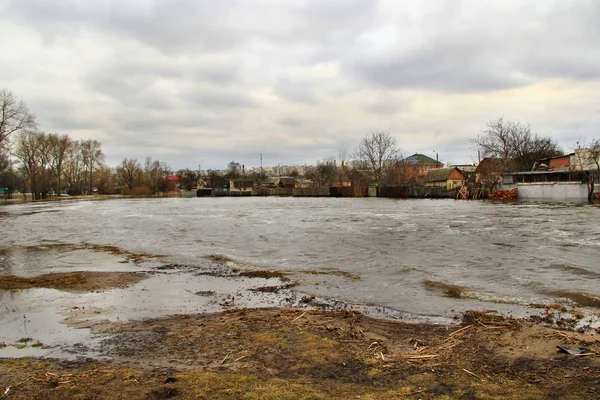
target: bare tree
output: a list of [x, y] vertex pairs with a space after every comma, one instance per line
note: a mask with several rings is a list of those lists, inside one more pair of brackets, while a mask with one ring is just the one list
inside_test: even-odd
[[599, 179], [600, 175], [600, 139], [593, 139], [588, 146], [589, 147], [588, 158], [588, 163], [595, 166], [595, 170], [590, 170], [589, 182], [588, 189], [588, 199], [590, 202], [593, 198], [594, 190], [594, 183]]
[[143, 174], [143, 170], [141, 165], [137, 159], [129, 159], [125, 158], [122, 162], [116, 169], [117, 177], [120, 183], [128, 188], [131, 193], [135, 187], [139, 186], [142, 180]]
[[29, 183], [33, 200], [41, 199], [45, 190], [45, 170], [47, 162], [47, 158], [44, 151], [43, 143], [45, 139], [45, 135], [39, 132], [26, 130], [28, 131], [22, 131], [18, 134], [15, 148], [14, 155], [20, 162], [20, 170], [24, 177]]
[[19, 181], [19, 177], [14, 170], [10, 157], [5, 153], [0, 150], [0, 189], [3, 189], [5, 198], [6, 199], [12, 198], [11, 195]]
[[98, 193], [103, 194], [110, 194], [114, 193], [115, 181], [115, 171], [111, 168], [105, 165], [101, 165], [96, 169], [95, 176], [95, 185], [98, 189]]
[[343, 187], [344, 178], [347, 178], [348, 173], [348, 169], [346, 164], [349, 158], [347, 149], [343, 148], [339, 148], [338, 151], [337, 158], [339, 162], [338, 169], [337, 173], [340, 187]]
[[56, 193], [60, 195], [62, 188], [62, 183], [63, 167], [69, 151], [73, 144], [73, 142], [69, 136], [65, 134], [61, 135], [57, 134], [50, 134], [47, 136], [48, 146], [48, 150], [50, 157], [50, 168], [56, 180]]
[[35, 127], [35, 119], [28, 109], [24, 102], [17, 99], [11, 92], [6, 89], [0, 89], [0, 147], [7, 147], [9, 136], [20, 131], [27, 130], [33, 130]]
[[588, 188], [588, 200], [592, 202], [595, 188], [595, 183], [600, 177], [600, 139], [594, 139], [584, 148], [578, 148], [575, 152], [575, 162], [574, 168], [582, 172], [587, 180]]
[[[177, 176], [179, 177], [179, 181], [183, 190], [192, 190], [195, 186], [197, 189], [198, 182], [200, 178], [199, 172], [185, 168], [187, 169], [182, 169], [177, 172]], [[239, 177], [239, 172], [236, 168], [224, 176], [230, 179], [234, 179]]]
[[314, 178], [316, 181], [318, 186], [327, 186], [332, 187], [337, 178], [337, 168], [336, 163], [334, 159], [327, 159], [325, 160], [318, 160], [317, 165], [314, 171]]
[[63, 167], [64, 177], [68, 185], [70, 194], [81, 194], [85, 189], [85, 166], [83, 162], [83, 158], [81, 148], [81, 142], [75, 140], [67, 152], [65, 163]]
[[505, 171], [526, 171], [531, 170], [535, 162], [544, 158], [549, 158], [561, 155], [562, 153], [557, 143], [550, 138], [541, 136], [533, 132], [530, 125], [514, 121], [506, 120], [502, 117], [487, 122], [487, 129], [478, 134], [472, 141], [481, 152], [484, 157], [491, 157], [503, 160]]
[[589, 150], [588, 155], [588, 162], [590, 165], [594, 165], [596, 169], [596, 171], [600, 171], [600, 139], [593, 139], [588, 146]]
[[86, 168], [89, 173], [89, 193], [91, 194], [93, 191], [93, 172], [95, 167], [100, 165], [104, 160], [104, 155], [101, 149], [101, 143], [95, 140], [90, 139], [83, 141], [82, 140], [80, 144], [82, 155], [82, 160]]
[[167, 163], [156, 160], [153, 161], [150, 157], [147, 157], [145, 161], [144, 169], [146, 184], [153, 193], [157, 193], [162, 191], [166, 191], [166, 183], [167, 179], [171, 172], [171, 168]]
[[394, 161], [398, 158], [400, 151], [395, 138], [389, 132], [379, 131], [367, 135], [362, 139], [356, 152], [356, 158], [360, 163], [362, 168], [371, 172], [375, 184], [379, 187], [383, 184], [387, 169], [391, 167]]
[[416, 178], [415, 174], [413, 170], [414, 166], [414, 162], [404, 157], [398, 157], [398, 159], [392, 162], [390, 168], [387, 168], [386, 173], [387, 171], [386, 181], [395, 186], [410, 186], [416, 184]]

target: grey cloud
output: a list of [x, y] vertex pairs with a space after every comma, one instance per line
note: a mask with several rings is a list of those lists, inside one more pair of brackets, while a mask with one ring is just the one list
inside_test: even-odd
[[452, 91], [467, 91], [504, 89], [524, 85], [532, 81], [519, 77], [513, 76], [500, 65], [494, 65], [494, 61], [486, 57], [486, 53], [467, 47], [448, 44], [431, 48], [419, 49], [411, 54], [399, 54], [386, 59], [361, 61], [353, 68], [362, 78], [385, 87], [400, 88], [424, 88], [433, 90]]
[[301, 128], [305, 125], [305, 121], [303, 119], [295, 117], [285, 117], [279, 119], [278, 122], [281, 125], [293, 128]]
[[233, 90], [226, 90], [202, 88], [187, 90], [182, 96], [189, 106], [210, 108], [217, 109], [223, 108], [227, 109], [238, 108], [248, 108], [261, 107], [260, 103], [247, 94], [243, 91]]
[[600, 52], [596, 51], [600, 38], [597, 21], [600, 15], [598, 2], [583, 1], [575, 3], [556, 3], [546, 2], [537, 9], [518, 7], [509, 2], [506, 9], [499, 8], [496, 3], [491, 3], [489, 9], [473, 8], [477, 3], [446, 3], [453, 5], [435, 9], [419, 29], [429, 39], [418, 45], [412, 45], [409, 37], [403, 37], [404, 30], [400, 30], [394, 38], [396, 46], [374, 50], [368, 48], [371, 42], [362, 43], [360, 48], [344, 61], [345, 70], [365, 81], [372, 82], [384, 87], [403, 88], [422, 88], [433, 90], [457, 92], [470, 91], [486, 91], [525, 86], [536, 82], [543, 78], [562, 78], [587, 79], [600, 77]]
[[73, 104], [61, 99], [38, 98], [28, 102], [28, 106], [35, 115], [39, 122], [43, 121], [43, 126], [38, 127], [42, 130], [46, 130], [51, 133], [56, 132], [66, 133], [72, 130], [85, 129], [99, 126], [99, 124], [82, 119], [79, 112], [78, 104]]
[[215, 84], [225, 85], [225, 86], [237, 83], [240, 81], [239, 70], [238, 66], [233, 65], [219, 66], [210, 66], [202, 65], [197, 67], [197, 69], [193, 77], [194, 80], [208, 82]]
[[293, 81], [287, 78], [279, 78], [274, 86], [275, 93], [281, 98], [288, 100], [297, 102], [314, 104], [317, 100], [316, 97], [311, 90], [312, 83], [305, 82], [307, 80], [300, 79]]
[[385, 92], [377, 92], [377, 98], [372, 101], [365, 102], [364, 109], [369, 112], [377, 115], [388, 116], [408, 111], [411, 103], [409, 99]]
[[84, 0], [68, 0], [56, 2], [50, 2], [43, 0], [14, 0], [7, 9], [8, 15], [30, 22], [38, 29], [51, 36], [59, 33], [72, 33], [74, 28], [94, 28], [101, 31], [112, 32], [116, 35], [127, 35], [167, 53], [173, 53], [194, 50], [218, 50], [231, 48], [244, 39], [240, 32], [224, 28], [218, 22], [237, 2], [233, 0], [226, 3], [217, 1], [157, 0], [143, 3], [127, 2], [99, 2]]

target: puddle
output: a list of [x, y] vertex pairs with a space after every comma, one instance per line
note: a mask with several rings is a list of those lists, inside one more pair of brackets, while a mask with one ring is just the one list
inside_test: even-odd
[[[74, 358], [80, 356], [98, 356], [92, 349], [101, 338], [92, 336], [89, 329], [77, 329], [63, 323], [64, 317], [60, 311], [66, 308], [75, 295], [51, 289], [29, 289], [24, 291], [14, 292], [0, 291], [1, 312], [0, 317], [0, 336], [5, 347], [0, 348], [0, 357], [22, 357], [37, 356], [68, 358]], [[32, 339], [27, 341], [22, 340], [26, 338]], [[75, 352], [72, 348], [78, 348]]]
[[[128, 253], [113, 247], [86, 245], [13, 246], [0, 248], [0, 275], [12, 275], [14, 281], [34, 283], [31, 287], [0, 291], [0, 357], [54, 357], [58, 358], [103, 357], [102, 343], [110, 332], [110, 326], [117, 323], [176, 315], [214, 313], [233, 309], [287, 307], [316, 308], [326, 310], [356, 310], [366, 315], [408, 321], [446, 324], [453, 321], [447, 317], [440, 317], [434, 312], [420, 316], [416, 314], [378, 305], [361, 305], [359, 301], [338, 301], [319, 294], [309, 295], [311, 286], [289, 278], [301, 276], [317, 278], [328, 287], [336, 287], [340, 280], [357, 283], [358, 277], [336, 271], [288, 271], [282, 272], [254, 269], [247, 265], [237, 264], [224, 256], [200, 258], [195, 265], [178, 264], [160, 257]], [[141, 277], [145, 279], [133, 279], [121, 287], [113, 285], [87, 286], [81, 290], [68, 290], [66, 286], [42, 284], [58, 277], [66, 280], [85, 277], [94, 282], [103, 277], [113, 277], [113, 283], [126, 276]], [[424, 285], [433, 290], [455, 293], [462, 300], [466, 289], [440, 282], [429, 281]]]
[[[289, 289], [293, 286], [283, 274], [261, 271], [232, 273], [224, 271], [223, 266], [204, 259], [204, 264], [193, 266], [170, 264], [158, 264], [155, 260], [142, 263], [129, 262], [127, 254], [115, 252], [113, 248], [103, 251], [101, 247], [88, 248], [66, 245], [55, 246], [15, 247], [1, 249], [0, 268], [6, 284], [0, 291], [0, 357], [48, 357], [67, 358], [100, 356], [101, 325], [108, 322], [123, 322], [181, 314], [213, 313], [235, 308], [247, 308], [293, 306], [297, 304], [296, 295]], [[102, 279], [109, 279], [109, 285], [102, 285]], [[117, 283], [125, 287], [111, 288]], [[125, 277], [134, 278], [125, 283]], [[81, 290], [72, 290], [74, 286]]]
[[128, 253], [117, 253], [111, 248], [105, 249], [101, 246], [61, 244], [51, 244], [53, 245], [0, 247], [0, 275], [12, 275], [24, 277], [38, 276], [43, 274], [79, 271], [124, 272], [139, 271], [147, 271], [156, 261], [151, 258], [145, 260], [135, 263], [131, 257], [135, 256]]

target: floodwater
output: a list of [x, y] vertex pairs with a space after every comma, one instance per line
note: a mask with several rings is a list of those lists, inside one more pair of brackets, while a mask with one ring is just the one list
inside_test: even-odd
[[[42, 288], [0, 292], [0, 348], [0, 356], [64, 355], [64, 345], [92, 348], [94, 339], [88, 330], [75, 329], [75, 324], [60, 324], [66, 317], [77, 322], [107, 319], [113, 321], [175, 314], [217, 311], [234, 307], [256, 307], [299, 304], [306, 296], [344, 304], [383, 316], [448, 321], [463, 310], [491, 310], [520, 317], [540, 312], [539, 305], [563, 302], [591, 316], [600, 308], [600, 207], [586, 204], [503, 203], [479, 201], [310, 198], [243, 197], [239, 198], [142, 199], [86, 200], [12, 205], [0, 208], [0, 222], [4, 233], [0, 240], [0, 275], [35, 276], [52, 272], [89, 271], [148, 272], [150, 277], [127, 288], [88, 293], [76, 293]], [[245, 279], [215, 273], [215, 254], [230, 260], [220, 267], [231, 270], [269, 270], [285, 272], [298, 286], [275, 293], [253, 291], [257, 288], [283, 283], [264, 278]], [[101, 251], [102, 246], [113, 246], [130, 253], [163, 256], [132, 263], [122, 254]], [[17, 348], [19, 338], [32, 337], [46, 346]]]

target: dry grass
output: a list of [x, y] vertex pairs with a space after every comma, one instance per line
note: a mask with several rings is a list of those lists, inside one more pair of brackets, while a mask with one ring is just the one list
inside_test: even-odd
[[156, 399], [176, 398], [185, 399], [417, 399], [495, 399], [598, 398], [600, 394], [600, 358], [596, 356], [576, 357], [556, 352], [556, 344], [584, 345], [595, 354], [600, 353], [600, 345], [596, 337], [572, 332], [567, 333], [484, 312], [465, 312], [461, 326], [440, 326], [425, 324], [411, 324], [368, 318], [356, 312], [325, 313], [312, 310], [271, 310], [240, 310], [208, 315], [191, 315], [132, 322], [114, 327], [113, 336], [104, 343], [107, 354], [113, 358], [112, 363], [14, 360], [0, 361], [0, 390], [10, 387], [10, 398], [91, 398]]
[[47, 274], [35, 277], [28, 278], [11, 275], [0, 275], [0, 290], [19, 290], [33, 288], [49, 288], [73, 292], [83, 292], [103, 290], [120, 287], [125, 287], [146, 278], [146, 275], [141, 273], [115, 272], [101, 272], [80, 271], [76, 272]]

